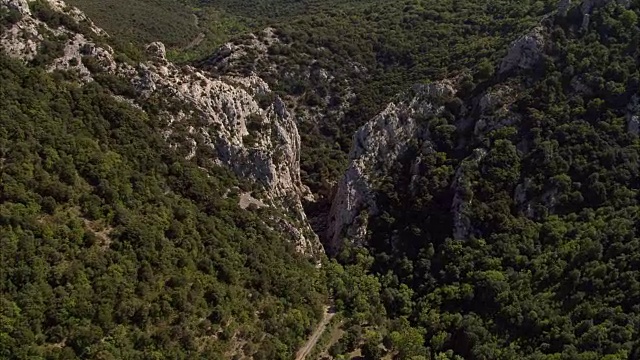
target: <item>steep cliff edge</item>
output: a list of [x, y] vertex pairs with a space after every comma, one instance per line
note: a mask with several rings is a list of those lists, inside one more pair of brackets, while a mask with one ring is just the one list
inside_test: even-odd
[[[216, 77], [190, 66], [178, 66], [166, 60], [164, 44], [152, 43], [147, 48], [148, 61], [136, 63], [124, 58], [107, 44], [105, 32], [98, 28], [81, 12], [59, 0], [31, 2], [24, 0], [1, 0], [0, 7], [13, 14], [11, 22], [0, 37], [0, 48], [12, 57], [21, 59], [26, 62], [41, 61], [51, 71], [65, 71], [83, 82], [107, 80], [116, 83], [126, 80], [130, 86], [123, 85], [113, 95], [146, 110], [148, 102], [164, 104], [163, 115], [166, 119], [165, 138], [175, 149], [194, 161], [197, 155], [206, 155], [208, 161], [229, 167], [240, 177], [261, 185], [264, 190], [255, 196], [275, 209], [288, 215], [279, 219], [284, 233], [289, 233], [300, 251], [312, 255], [321, 254], [322, 248], [308, 223], [301, 204], [301, 198], [311, 196], [309, 190], [300, 181], [300, 139], [295, 120], [281, 99], [274, 95], [264, 81], [255, 75], [228, 77]], [[56, 20], [51, 22], [51, 13], [56, 14]]]
[[[500, 153], [514, 157], [501, 165], [518, 173], [517, 178], [510, 179], [506, 188], [510, 195], [514, 213], [534, 220], [543, 213], [558, 212], [558, 184], [532, 185], [535, 179], [540, 180], [533, 169], [520, 169], [520, 161], [534, 156], [532, 137], [528, 130], [531, 126], [530, 114], [522, 111], [523, 103], [531, 103], [531, 96], [548, 96], [548, 94], [529, 94], [529, 89], [538, 85], [543, 74], [554, 71], [563, 64], [566, 55], [558, 54], [555, 23], [572, 13], [588, 19], [564, 31], [584, 31], [589, 27], [588, 18], [592, 12], [600, 10], [609, 5], [623, 9], [630, 7], [627, 1], [587, 1], [577, 4], [561, 1], [556, 12], [544, 18], [540, 24], [513, 42], [506, 55], [497, 65], [493, 77], [476, 85], [473, 91], [459, 91], [472, 77], [462, 74], [454, 79], [417, 86], [415, 91], [402, 95], [382, 112], [358, 130], [354, 136], [348, 169], [336, 188], [328, 221], [325, 246], [331, 251], [338, 251], [345, 241], [357, 244], [366, 244], [371, 235], [370, 218], [383, 216], [388, 209], [380, 206], [380, 202], [390, 190], [382, 191], [379, 186], [387, 178], [396, 176], [399, 170], [412, 183], [407, 189], [410, 198], [415, 190], [415, 183], [425, 172], [424, 154], [440, 154], [445, 157], [452, 170], [446, 181], [450, 186], [442, 198], [445, 204], [439, 204], [449, 209], [448, 222], [451, 226], [448, 236], [457, 241], [483, 235], [483, 225], [469, 215], [489, 203], [489, 199], [478, 199], [478, 178], [487, 176], [495, 157]], [[632, 137], [638, 135], [637, 95], [630, 89], [615, 96], [615, 100], [601, 89], [599, 96], [592, 76], [589, 84], [584, 83], [587, 76], [571, 68], [571, 73], [565, 71], [567, 97], [587, 94], [590, 98], [611, 97], [611, 101], [629, 105], [617, 106], [615, 113], [626, 121], [624, 128]], [[449, 128], [449, 133], [434, 134], [435, 125]], [[443, 134], [452, 142], [446, 147], [433, 144], [443, 141]], [[407, 164], [402, 171], [397, 164]]]
[[377, 214], [378, 211], [373, 188], [375, 184], [406, 149], [410, 141], [417, 139], [422, 143], [418, 146], [425, 152], [432, 151], [429, 131], [419, 124], [425, 119], [443, 113], [445, 102], [455, 96], [456, 91], [451, 80], [436, 83], [416, 86], [411, 92], [413, 96], [389, 104], [385, 110], [358, 130], [353, 138], [353, 146], [349, 155], [351, 160], [349, 167], [336, 189], [329, 216], [326, 238], [330, 250], [337, 250], [340, 246], [342, 237], [346, 237], [357, 243], [363, 243], [366, 232], [366, 215], [360, 218], [360, 222], [354, 222], [363, 210], [368, 214]]

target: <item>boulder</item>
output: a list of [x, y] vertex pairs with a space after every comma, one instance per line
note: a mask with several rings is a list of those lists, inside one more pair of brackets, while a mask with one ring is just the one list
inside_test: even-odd
[[23, 16], [27, 16], [31, 15], [31, 13], [28, 2], [27, 0], [0, 0], [0, 7], [5, 7], [16, 10], [22, 14]]
[[156, 59], [162, 60], [166, 60], [166, 50], [165, 45], [161, 42], [153, 42], [149, 44], [148, 44], [145, 49], [148, 55]]

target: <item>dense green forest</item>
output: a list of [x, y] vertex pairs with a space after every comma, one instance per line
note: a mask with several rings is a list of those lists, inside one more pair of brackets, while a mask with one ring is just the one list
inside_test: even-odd
[[[378, 185], [376, 198], [380, 213], [369, 217], [367, 248], [346, 249], [336, 259], [346, 267], [335, 270], [343, 279], [331, 285], [340, 304], [352, 317], [349, 334], [333, 347], [333, 355], [344, 354], [362, 346], [368, 358], [378, 358], [388, 351], [402, 358], [441, 359], [634, 359], [640, 358], [640, 279], [637, 269], [640, 264], [640, 139], [627, 130], [626, 107], [639, 92], [638, 51], [638, 2], [629, 10], [614, 4], [593, 11], [588, 32], [578, 30], [583, 16], [576, 9], [565, 18], [547, 19], [544, 24], [551, 43], [539, 66], [511, 78], [527, 85], [510, 109], [523, 116], [520, 121], [499, 128], [456, 150], [451, 145], [470, 135], [459, 128], [447, 137], [434, 138], [435, 152], [421, 153], [422, 144], [418, 138], [396, 164], [391, 163], [384, 182]], [[451, 206], [456, 167], [469, 166], [466, 193], [471, 232], [467, 238], [453, 239]], [[438, 135], [437, 128], [453, 123], [455, 116], [447, 112], [440, 117], [425, 120], [425, 126]], [[486, 148], [487, 154], [476, 166], [460, 164], [477, 148]], [[515, 189], [528, 178], [525, 197], [532, 201], [529, 208], [518, 202]], [[420, 179], [412, 178], [411, 164], [418, 156], [426, 168]], [[577, 91], [570, 81], [576, 76], [584, 80], [589, 91]], [[478, 88], [496, 84], [496, 77]], [[417, 190], [410, 190], [410, 182], [418, 182]], [[473, 92], [462, 100], [473, 99]]]
[[210, 167], [205, 170], [179, 156], [163, 139], [160, 130], [164, 125], [161, 119], [116, 100], [98, 82], [82, 86], [66, 81], [63, 73], [48, 74], [38, 68], [28, 68], [1, 55], [0, 60], [0, 195], [0, 358], [7, 359], [159, 359], [226, 358], [240, 351], [262, 359], [289, 358], [320, 314], [328, 292], [314, 262], [296, 253], [289, 240], [273, 230], [265, 213], [243, 211], [237, 206], [238, 196], [222, 197], [233, 186], [250, 187], [222, 168]]
[[[410, 84], [446, 78], [460, 79], [457, 97], [429, 99], [442, 113], [419, 121], [420, 130], [403, 153], [386, 163], [372, 189], [378, 212], [360, 214], [368, 219], [364, 243], [355, 245], [346, 237], [343, 248], [318, 267], [318, 260], [301, 255], [276, 223], [275, 208], [239, 209], [239, 194], [260, 187], [215, 164], [209, 153], [200, 152], [190, 161], [170, 147], [161, 134], [168, 127], [160, 112], [176, 110], [169, 99], [141, 99], [126, 80], [104, 73], [82, 84], [73, 73], [43, 69], [63, 49], [57, 38], [46, 39], [37, 58], [26, 64], [0, 55], [0, 359], [292, 359], [330, 303], [339, 311], [313, 355], [337, 359], [536, 359], [640, 359], [640, 138], [627, 129], [628, 113], [640, 90], [640, 1], [631, 1], [628, 7], [613, 0], [593, 9], [585, 30], [579, 3], [564, 16], [553, 14], [557, 1], [309, 0], [139, 0], [71, 0], [111, 34], [111, 39], [94, 39], [113, 45], [119, 59], [133, 63], [142, 59], [142, 45], [158, 39], [167, 43], [170, 58], [222, 75], [255, 73], [267, 80], [297, 116], [301, 138], [303, 179], [320, 200], [311, 208], [320, 213], [345, 168], [353, 132], [389, 103], [411, 100]], [[538, 24], [545, 39], [541, 57], [531, 69], [495, 74], [510, 42]], [[249, 52], [228, 70], [212, 65], [212, 54], [221, 43], [249, 44], [255, 39], [248, 34], [272, 25], [279, 40], [263, 54]], [[502, 108], [478, 110], [484, 92], [500, 88], [516, 89]], [[469, 231], [462, 237], [455, 237], [452, 204], [458, 196], [465, 202]], [[51, 23], [78, 26], [39, 1], [31, 4], [36, 16]], [[0, 12], [0, 31], [20, 20], [16, 11]], [[481, 120], [495, 127], [486, 133], [460, 123]], [[139, 107], [115, 97], [114, 93], [138, 100]], [[308, 75], [320, 68], [328, 72], [327, 79]], [[456, 183], [461, 170], [466, 181]]]
[[[465, 0], [408, 0], [398, 1], [376, 0], [262, 0], [258, 1], [238, 0], [210, 1], [182, 0], [142, 0], [138, 1], [110, 0], [70, 0], [69, 3], [80, 7], [98, 24], [124, 43], [131, 42], [140, 46], [154, 40], [164, 41], [169, 47], [169, 57], [175, 60], [204, 64], [217, 47], [228, 40], [240, 44], [247, 41], [247, 32], [258, 32], [268, 26], [275, 27], [280, 42], [270, 46], [267, 53], [249, 52], [229, 69], [212, 71], [226, 73], [257, 73], [285, 98], [292, 97], [299, 99], [289, 104], [297, 109], [299, 127], [303, 142], [302, 167], [304, 180], [316, 194], [328, 194], [345, 166], [353, 132], [378, 112], [398, 93], [418, 81], [429, 81], [459, 74], [475, 67], [481, 60], [493, 62], [502, 57], [509, 43], [536, 23], [544, 15], [555, 9], [556, 0], [514, 2], [506, 0], [488, 2]], [[325, 70], [332, 79], [324, 79], [309, 75], [309, 71]], [[204, 34], [204, 40], [195, 46], [190, 46], [199, 33]], [[194, 23], [192, 14], [201, 19]], [[152, 10], [151, 16], [143, 14]]]

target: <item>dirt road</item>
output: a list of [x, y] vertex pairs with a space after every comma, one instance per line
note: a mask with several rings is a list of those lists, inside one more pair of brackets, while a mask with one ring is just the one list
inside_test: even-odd
[[298, 352], [296, 356], [295, 360], [305, 360], [308, 355], [312, 351], [320, 337], [326, 329], [327, 325], [334, 316], [335, 312], [331, 307], [327, 307], [324, 314], [323, 318], [318, 325], [305, 344]]

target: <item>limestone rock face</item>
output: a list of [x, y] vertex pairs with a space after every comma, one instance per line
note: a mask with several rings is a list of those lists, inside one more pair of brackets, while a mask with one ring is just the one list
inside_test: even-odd
[[257, 34], [251, 34], [241, 43], [229, 42], [220, 47], [206, 62], [206, 64], [222, 72], [227, 68], [232, 68], [239, 61], [245, 59], [248, 53], [255, 53], [258, 60], [265, 57], [270, 46], [279, 43], [280, 41], [276, 34], [276, 30], [269, 27]]
[[[322, 251], [318, 241], [308, 224], [300, 199], [310, 194], [308, 188], [302, 185], [300, 177], [300, 139], [295, 120], [279, 97], [265, 108], [261, 107], [255, 96], [270, 92], [268, 85], [257, 76], [245, 78], [214, 78], [192, 67], [179, 67], [164, 61], [158, 61], [139, 65], [137, 69], [127, 69], [128, 75], [142, 97], [158, 96], [176, 99], [191, 106], [193, 111], [189, 116], [197, 119], [197, 124], [190, 133], [191, 155], [206, 149], [215, 155], [215, 162], [230, 168], [242, 178], [249, 179], [263, 185], [266, 190], [262, 200], [292, 212], [298, 223], [282, 226], [297, 239], [300, 252], [317, 253]], [[183, 125], [181, 117], [169, 116], [171, 125], [167, 128], [167, 138], [171, 143], [172, 133]], [[179, 138], [174, 141], [176, 147], [186, 139]], [[292, 228], [298, 228], [296, 232], [288, 231]]]
[[[64, 35], [68, 38], [62, 54], [48, 65], [48, 70], [74, 71], [82, 82], [93, 81], [94, 72], [98, 71], [129, 80], [135, 91], [135, 96], [116, 98], [134, 104], [154, 98], [180, 102], [182, 111], [161, 113], [168, 123], [162, 134], [170, 146], [184, 153], [187, 159], [195, 158], [199, 154], [206, 154], [213, 163], [229, 167], [241, 178], [252, 180], [263, 188], [259, 201], [282, 210], [290, 216], [276, 220], [283, 232], [292, 238], [300, 252], [312, 255], [319, 254], [323, 249], [305, 217], [300, 198], [310, 195], [309, 189], [302, 185], [300, 177], [300, 138], [294, 118], [280, 98], [271, 95], [272, 101], [266, 104], [258, 97], [272, 93], [268, 85], [256, 75], [229, 77], [214, 77], [209, 73], [190, 66], [179, 66], [167, 61], [165, 45], [159, 42], [150, 43], [145, 49], [150, 55], [150, 61], [134, 65], [116, 60], [113, 49], [108, 46], [95, 44], [84, 34], [76, 33], [62, 27], [54, 29], [32, 16], [25, 0], [0, 0], [0, 6], [16, 8], [24, 15], [12, 28], [2, 34], [0, 49], [12, 57], [28, 61], [37, 55], [40, 43], [50, 36]], [[65, 13], [77, 21], [89, 21], [83, 13], [59, 0], [47, 0], [52, 9]], [[106, 36], [105, 32], [96, 28], [93, 35]]]
[[445, 81], [416, 86], [413, 90], [414, 96], [406, 100], [392, 103], [383, 111], [357, 131], [353, 138], [353, 144], [350, 153], [350, 165], [336, 188], [329, 216], [325, 245], [331, 251], [340, 248], [345, 237], [356, 243], [362, 243], [366, 234], [366, 219], [355, 222], [362, 211], [375, 215], [378, 211], [372, 188], [377, 179], [384, 175], [389, 164], [393, 164], [406, 148], [412, 139], [422, 139], [424, 148], [428, 148], [430, 134], [420, 126], [418, 119], [441, 113], [444, 109], [442, 100], [455, 96], [456, 91], [451, 81]]
[[[378, 215], [380, 211], [375, 194], [376, 185], [392, 171], [392, 165], [399, 162], [411, 143], [422, 155], [435, 152], [434, 139], [423, 119], [442, 114], [446, 103], [456, 96], [455, 81], [446, 80], [428, 85], [416, 86], [413, 95], [387, 105], [386, 109], [358, 130], [354, 136], [349, 167], [336, 188], [328, 221], [328, 229], [325, 235], [325, 247], [331, 252], [335, 252], [347, 241], [360, 245], [367, 240], [367, 215]], [[467, 131], [467, 122], [472, 123], [471, 131], [479, 140], [486, 132], [513, 125], [521, 119], [510, 111], [509, 106], [517, 97], [517, 84], [504, 84], [489, 88], [470, 102], [472, 108], [462, 109], [460, 115], [463, 120], [455, 121], [458, 131]], [[469, 155], [457, 164], [450, 185], [452, 196], [449, 206], [452, 222], [451, 234], [455, 240], [465, 240], [476, 232], [470, 214], [473, 197], [473, 183], [481, 170], [481, 164], [488, 151], [476, 143]], [[409, 168], [411, 179], [408, 190], [415, 191], [416, 179], [420, 177], [421, 157], [417, 155]], [[469, 144], [461, 137], [453, 147], [461, 148]]]
[[529, 33], [516, 40], [511, 46], [507, 55], [503, 58], [499, 67], [499, 74], [503, 74], [511, 71], [515, 69], [527, 70], [532, 68], [541, 58], [545, 44], [544, 28], [540, 26], [535, 28]]
[[516, 97], [517, 88], [513, 88], [507, 85], [503, 85], [501, 86], [497, 86], [493, 88], [488, 89], [480, 99], [479, 102], [480, 112], [483, 113], [493, 112], [499, 110], [499, 109], [508, 105], [512, 102], [512, 99]]
[[[325, 235], [325, 246], [331, 252], [337, 252], [345, 241], [358, 245], [368, 241], [367, 219], [369, 215], [379, 215], [381, 211], [386, 210], [376, 198], [377, 186], [394, 171], [392, 165], [401, 161], [411, 179], [408, 191], [415, 192], [422, 166], [420, 156], [406, 159], [401, 156], [412, 142], [412, 150], [425, 154], [435, 151], [435, 139], [420, 119], [433, 115], [437, 115], [442, 111], [440, 98], [451, 99], [455, 94], [454, 82], [445, 81], [415, 88], [415, 93], [390, 103], [384, 110], [357, 131], [353, 138], [349, 167], [335, 189]], [[481, 227], [473, 223], [471, 213], [475, 207], [474, 193], [478, 177], [482, 174], [490, 143], [486, 141], [489, 133], [509, 127], [518, 132], [524, 116], [515, 105], [534, 80], [528, 77], [519, 76], [518, 71], [532, 69], [543, 59], [547, 45], [546, 35], [549, 31], [544, 22], [513, 43], [499, 66], [498, 76], [487, 83], [482, 92], [465, 98], [460, 111], [450, 123], [456, 126], [457, 138], [452, 146], [465, 156], [455, 161], [453, 177], [449, 180], [451, 198], [443, 206], [450, 211], [451, 229], [451, 238], [462, 241], [481, 234]], [[542, 190], [533, 185], [533, 179], [525, 178], [520, 180], [512, 190], [514, 209], [530, 219], [541, 215], [542, 211], [554, 212], [559, 203], [559, 189], [552, 185]], [[640, 135], [640, 97], [634, 96], [627, 108], [627, 129], [631, 134]], [[581, 75], [575, 75], [570, 82], [572, 92], [578, 94], [589, 94], [593, 92]], [[519, 158], [526, 157], [534, 145], [526, 135], [514, 141]], [[602, 6], [615, 0], [587, 0], [578, 4], [586, 15], [597, 6]], [[571, 0], [562, 0], [557, 11], [562, 16], [566, 15], [572, 6]], [[622, 1], [617, 2], [622, 5], [627, 5]]]
[[469, 173], [477, 171], [479, 164], [488, 153], [485, 149], [479, 148], [474, 150], [473, 154], [463, 160], [456, 170], [455, 176], [451, 188], [454, 194], [451, 206], [451, 210], [453, 222], [453, 227], [452, 232], [454, 240], [462, 240], [467, 239], [472, 232], [472, 226], [470, 218], [468, 214], [473, 194], [469, 178]]
[[153, 42], [146, 46], [146, 50], [148, 54], [155, 58], [157, 60], [166, 60], [166, 50], [165, 45], [161, 42]]
[[69, 16], [79, 23], [87, 23], [90, 27], [93, 32], [99, 35], [104, 36], [108, 36], [105, 30], [96, 26], [82, 11], [77, 8], [68, 5], [62, 0], [46, 0], [52, 9], [65, 14]]
[[484, 139], [487, 134], [493, 131], [520, 123], [522, 116], [517, 112], [512, 111], [512, 106], [519, 97], [523, 85], [513, 81], [505, 81], [504, 83], [498, 84], [485, 90], [478, 98], [477, 103], [477, 113], [473, 130], [474, 137], [479, 140]]
[[109, 47], [105, 45], [101, 47], [86, 38], [81, 34], [73, 34], [73, 37], [65, 43], [64, 55], [54, 60], [52, 65], [50, 66], [50, 70], [67, 70], [74, 69], [80, 76], [82, 81], [92, 81], [92, 75], [91, 70], [83, 63], [83, 58], [87, 57], [92, 59], [95, 63], [103, 69], [110, 72], [115, 72], [117, 68], [113, 55], [113, 50]]
[[9, 8], [14, 9], [21, 13], [24, 17], [24, 15], [28, 16], [32, 14], [31, 13], [27, 0], [0, 0], [0, 6], [4, 6]]
[[19, 21], [3, 31], [0, 35], [0, 48], [4, 50], [9, 56], [21, 58], [27, 60], [33, 59], [37, 53], [37, 47], [43, 39], [37, 28], [38, 22], [31, 17], [31, 12], [27, 0], [0, 0], [0, 8], [3, 8], [19, 12], [22, 17]]

